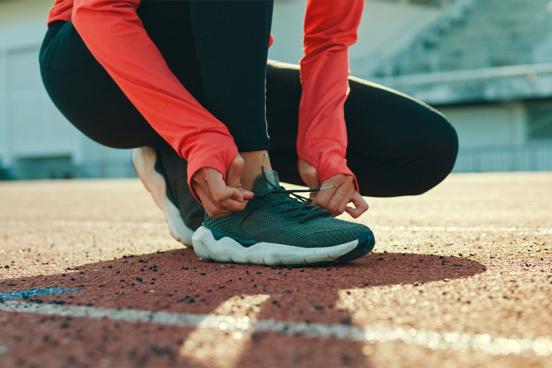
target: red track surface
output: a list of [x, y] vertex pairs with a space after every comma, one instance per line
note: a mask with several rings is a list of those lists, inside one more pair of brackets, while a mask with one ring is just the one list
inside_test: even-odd
[[[137, 180], [115, 181], [0, 183], [0, 294], [34, 288], [58, 287], [75, 288], [80, 292], [34, 298], [23, 302], [61, 307], [74, 306], [172, 312], [187, 315], [250, 317], [252, 329], [256, 321], [275, 320], [281, 322], [338, 325], [349, 331], [355, 326], [384, 331], [374, 340], [363, 342], [346, 337], [290, 336], [273, 331], [233, 330], [199, 324], [187, 327], [152, 323], [92, 319], [0, 311], [0, 366], [93, 366], [213, 366], [217, 367], [306, 366], [328, 367], [343, 366], [530, 366], [541, 367], [552, 366], [552, 350], [539, 355], [529, 351], [505, 354], [493, 350], [493, 346], [480, 341], [466, 350], [458, 341], [443, 345], [424, 338], [423, 331], [431, 331], [443, 337], [448, 332], [470, 335], [489, 334], [491, 338], [501, 337], [534, 341], [540, 337], [552, 342], [552, 225], [549, 214], [552, 199], [552, 174], [501, 174], [493, 175], [457, 175], [424, 196], [389, 199], [369, 199], [372, 208], [362, 221], [374, 228], [377, 241], [375, 253], [344, 267], [291, 269], [208, 263], [197, 259], [192, 250], [184, 248], [170, 237], [159, 212]], [[413, 329], [416, 341], [383, 338], [398, 329]]]

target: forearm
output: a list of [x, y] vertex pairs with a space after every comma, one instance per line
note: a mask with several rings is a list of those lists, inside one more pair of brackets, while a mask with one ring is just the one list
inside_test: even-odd
[[226, 175], [226, 170], [238, 153], [232, 137], [224, 124], [202, 106], [186, 89], [171, 71], [156, 46], [146, 33], [141, 20], [135, 12], [141, 0], [75, 0], [72, 16], [72, 22], [89, 50], [157, 133], [171, 145], [179, 155], [188, 160], [188, 183], [197, 170], [203, 167], [211, 167]]
[[344, 105], [349, 93], [349, 59], [348, 48], [357, 40], [357, 29], [361, 18], [363, 7], [363, 0], [341, 1], [308, 0], [305, 18], [304, 54], [300, 62], [302, 93], [299, 110], [299, 123], [297, 143], [298, 156], [317, 168], [321, 182], [328, 178], [337, 174], [354, 175], [347, 166], [345, 157], [347, 148], [347, 133], [344, 115]]

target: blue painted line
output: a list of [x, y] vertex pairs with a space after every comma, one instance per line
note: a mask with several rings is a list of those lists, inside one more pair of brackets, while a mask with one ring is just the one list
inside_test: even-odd
[[81, 290], [77, 289], [62, 288], [56, 287], [52, 287], [50, 288], [32, 288], [25, 291], [19, 291], [7, 293], [0, 293], [0, 302], [16, 299], [27, 299], [35, 297], [47, 296], [52, 295], [57, 295], [67, 293], [79, 292]]

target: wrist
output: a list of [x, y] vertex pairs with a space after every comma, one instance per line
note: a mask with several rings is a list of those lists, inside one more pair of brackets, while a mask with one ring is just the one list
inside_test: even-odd
[[317, 171], [320, 186], [330, 178], [339, 174], [352, 176], [355, 189], [358, 193], [360, 191], [357, 179], [355, 175], [348, 166], [346, 158], [336, 153], [326, 152], [316, 153], [310, 152], [308, 153], [300, 154], [298, 161], [298, 168], [300, 168], [300, 162], [303, 160], [313, 166]]

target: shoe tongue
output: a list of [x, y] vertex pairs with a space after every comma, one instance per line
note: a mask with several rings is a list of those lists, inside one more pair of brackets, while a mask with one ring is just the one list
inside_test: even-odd
[[277, 172], [273, 170], [265, 170], [263, 176], [263, 172], [255, 179], [252, 190], [255, 193], [262, 193], [279, 187], [279, 178]]

